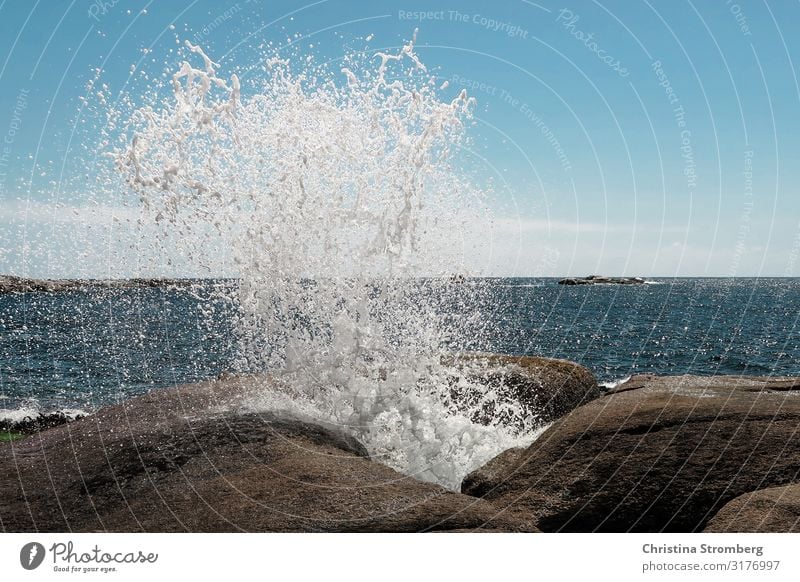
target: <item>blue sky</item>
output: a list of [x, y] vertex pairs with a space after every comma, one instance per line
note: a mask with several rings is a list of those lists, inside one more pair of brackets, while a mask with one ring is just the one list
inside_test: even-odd
[[[263, 56], [258, 46], [268, 42], [335, 60], [371, 34], [370, 48], [397, 47], [419, 27], [418, 54], [449, 86], [443, 94], [455, 96], [463, 86], [478, 100], [472, 152], [464, 155], [469, 168], [493, 183], [491, 198], [498, 225], [484, 271], [500, 275], [623, 274], [653, 276], [794, 276], [800, 274], [800, 163], [800, 91], [794, 63], [800, 63], [800, 4], [787, 2], [589, 1], [411, 1], [225, 2], [43, 1], [7, 0], [0, 3], [0, 269], [42, 277], [111, 274], [108, 246], [130, 244], [112, 228], [117, 199], [101, 200], [90, 220], [81, 201], [82, 190], [92, 188], [92, 170], [86, 155], [94, 140], [92, 115], [80, 106], [88, 81], [97, 75], [113, 96], [124, 90], [134, 96], [154, 77], [176, 66], [175, 43], [187, 39], [198, 43], [228, 71], [245, 71]], [[89, 222], [95, 229], [77, 243], [68, 236]]]

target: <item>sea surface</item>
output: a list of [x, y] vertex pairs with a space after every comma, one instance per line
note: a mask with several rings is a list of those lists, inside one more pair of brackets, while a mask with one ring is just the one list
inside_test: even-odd
[[[485, 347], [495, 352], [564, 358], [581, 363], [608, 385], [637, 373], [672, 374], [800, 375], [800, 279], [657, 279], [646, 285], [559, 286], [556, 279], [516, 279], [488, 279], [491, 301], [484, 305]], [[215, 291], [228, 282], [200, 281], [190, 289], [159, 289], [100, 290], [0, 296], [0, 415], [11, 416], [37, 411], [76, 409], [88, 411], [154, 389], [215, 377], [240, 366], [235, 329], [236, 307], [229, 302], [217, 300]], [[452, 348], [474, 348], [467, 343]], [[470, 284], [464, 284], [464, 293], [470, 293]]]

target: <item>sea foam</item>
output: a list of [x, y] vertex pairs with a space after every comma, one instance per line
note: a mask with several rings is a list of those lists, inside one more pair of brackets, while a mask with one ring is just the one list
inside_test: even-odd
[[[456, 244], [464, 229], [487, 220], [484, 195], [459, 165], [475, 103], [464, 91], [449, 100], [441, 99], [441, 87], [416, 55], [413, 40], [396, 51], [378, 52], [368, 59], [348, 54], [336, 71], [303, 58], [264, 57], [263, 67], [244, 83], [234, 74], [226, 77], [202, 48], [186, 42], [186, 57], [172, 77], [171, 97], [110, 115], [125, 126], [124, 144], [113, 151], [118, 173], [140, 198], [143, 215], [161, 224], [160, 244], [178, 244], [204, 268], [210, 248], [223, 249], [226, 261], [235, 266], [238, 283], [229, 299], [238, 305], [239, 368], [269, 374], [272, 386], [247, 404], [251, 409], [286, 408], [345, 427], [365, 444], [374, 458], [418, 478], [457, 488], [464, 475], [507, 448], [531, 442], [537, 423], [520, 412], [516, 422], [473, 422], [474, 407], [485, 405], [497, 396], [487, 387], [481, 401], [466, 404], [458, 395], [473, 388], [469, 375], [447, 363], [446, 351], [457, 349], [482, 349], [492, 322], [482, 315], [489, 300], [484, 283], [459, 276], [465, 250]], [[504, 403], [506, 420], [515, 416]]]

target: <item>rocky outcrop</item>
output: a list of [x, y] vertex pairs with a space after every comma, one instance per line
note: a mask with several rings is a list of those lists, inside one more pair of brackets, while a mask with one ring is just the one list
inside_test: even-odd
[[[473, 421], [487, 423], [491, 420], [500, 420], [506, 425], [512, 425], [522, 417], [534, 417], [539, 425], [544, 425], [562, 416], [577, 407], [598, 397], [603, 393], [592, 373], [580, 365], [570, 361], [532, 356], [511, 356], [487, 354], [463, 354], [449, 357], [446, 362], [458, 371], [458, 375], [450, 378], [454, 400], [474, 410]], [[465, 383], [459, 381], [464, 377], [470, 380]], [[492, 399], [485, 398], [488, 393], [493, 395]]]
[[192, 281], [187, 279], [149, 279], [141, 278], [101, 280], [97, 279], [32, 279], [0, 274], [0, 294], [41, 292], [39, 293], [55, 293], [79, 290], [96, 289], [122, 289], [145, 288], [179, 288], [191, 286]]
[[800, 533], [800, 482], [789, 485], [764, 489], [739, 496], [726, 504], [711, 520], [703, 531], [717, 533], [750, 532], [759, 533]]
[[565, 278], [558, 281], [558, 284], [563, 285], [590, 285], [609, 284], [632, 285], [647, 283], [645, 279], [640, 277], [610, 277], [594, 275], [586, 277], [579, 277]]
[[386, 531], [399, 532], [467, 530], [536, 531], [529, 520], [504, 514], [490, 503], [415, 480], [369, 459], [364, 446], [338, 428], [276, 412], [238, 412], [253, 390], [263, 390], [264, 378], [231, 377], [221, 380], [157, 391], [102, 410], [87, 418], [44, 431], [15, 442], [0, 444], [0, 514], [3, 529], [10, 532], [173, 531], [221, 532], [242, 531]]
[[521, 463], [521, 455], [525, 453], [525, 448], [511, 448], [498, 455], [482, 466], [468, 474], [463, 481], [461, 487], [462, 493], [476, 497], [482, 497], [492, 491], [506, 476], [511, 474]]
[[602, 397], [576, 409], [553, 424], [528, 449], [496, 462], [501, 467], [488, 483], [485, 478], [477, 489], [468, 481], [463, 489], [482, 492], [482, 498], [513, 512], [532, 516], [543, 531], [700, 531], [727, 502], [749, 491], [800, 481], [800, 378], [709, 377], [687, 376], [663, 377], [637, 376]]
[[83, 418], [87, 414], [79, 412], [75, 413], [56, 410], [51, 412], [39, 412], [30, 414], [18, 419], [0, 418], [0, 433], [12, 433], [20, 436], [32, 434], [70, 422]]

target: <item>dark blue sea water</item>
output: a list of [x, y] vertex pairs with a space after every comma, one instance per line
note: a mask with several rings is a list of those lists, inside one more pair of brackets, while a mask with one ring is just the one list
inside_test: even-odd
[[[491, 301], [486, 304], [488, 349], [509, 354], [531, 354], [570, 359], [589, 367], [602, 382], [610, 382], [636, 373], [695, 374], [800, 375], [800, 279], [664, 279], [643, 286], [558, 286], [555, 279], [490, 279]], [[0, 409], [37, 408], [44, 410], [71, 408], [92, 409], [148, 390], [213, 377], [236, 366], [237, 343], [232, 324], [236, 309], [228, 303], [212, 300], [213, 282], [207, 282], [191, 289], [136, 289], [0, 296]]]

